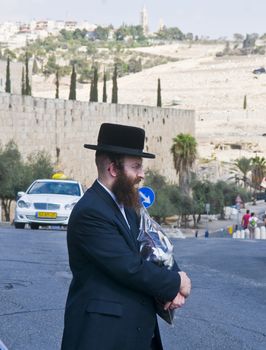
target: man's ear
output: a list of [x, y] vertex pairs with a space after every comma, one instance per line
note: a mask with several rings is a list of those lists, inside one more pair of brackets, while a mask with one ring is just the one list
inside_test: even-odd
[[113, 177], [117, 177], [118, 171], [117, 173], [117, 169], [114, 162], [111, 162], [108, 167], [108, 171], [111, 176]]

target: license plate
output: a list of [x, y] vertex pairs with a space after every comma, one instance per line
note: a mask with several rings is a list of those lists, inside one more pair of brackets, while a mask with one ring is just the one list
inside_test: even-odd
[[36, 215], [37, 218], [43, 218], [56, 219], [57, 215], [57, 213], [55, 212], [37, 212]]

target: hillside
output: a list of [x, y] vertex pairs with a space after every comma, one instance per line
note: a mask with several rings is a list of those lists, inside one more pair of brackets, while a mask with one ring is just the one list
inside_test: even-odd
[[[118, 80], [119, 94], [119, 103], [127, 104], [156, 105], [157, 78], [161, 78], [162, 96], [163, 106], [185, 109], [194, 109], [196, 113], [196, 136], [199, 147], [199, 164], [200, 173], [210, 177], [218, 177], [227, 178], [231, 163], [237, 158], [244, 156], [252, 157], [256, 154], [264, 157], [266, 153], [266, 137], [261, 135], [266, 134], [266, 119], [264, 115], [266, 108], [266, 74], [255, 75], [251, 72], [256, 68], [266, 65], [266, 57], [262, 55], [240, 56], [226, 56], [217, 58], [215, 54], [223, 49], [224, 45], [198, 44], [188, 45], [190, 44], [179, 44], [134, 49], [142, 52], [163, 55], [180, 59], [176, 62], [172, 62], [151, 68], [138, 73], [126, 76]], [[52, 78], [45, 82], [39, 77], [34, 77], [33, 84], [33, 91], [35, 96], [54, 97], [54, 83]], [[78, 85], [77, 99], [89, 101], [89, 85]], [[68, 98], [69, 88], [69, 78], [64, 78], [60, 87], [60, 98]], [[243, 103], [245, 94], [247, 98], [247, 110], [243, 110]], [[111, 82], [108, 82], [108, 101], [111, 96]], [[101, 97], [101, 84], [98, 91]]]

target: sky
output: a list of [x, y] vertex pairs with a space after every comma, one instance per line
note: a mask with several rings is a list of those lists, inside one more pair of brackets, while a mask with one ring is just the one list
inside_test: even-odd
[[155, 31], [158, 29], [160, 18], [167, 27], [177, 26], [184, 34], [190, 32], [195, 35], [206, 36], [213, 38], [225, 37], [230, 38], [235, 33], [240, 33], [244, 35], [247, 33], [253, 33], [264, 34], [266, 31], [266, 22], [265, 18], [266, 10], [266, 0], [150, 0], [79, 0], [0, 0], [0, 22], [7, 21], [25, 21], [45, 19], [58, 20], [76, 20], [81, 21], [85, 20], [91, 23], [102, 25], [113, 24], [116, 28], [123, 23], [130, 24], [139, 24], [140, 18], [140, 12], [144, 5], [148, 13], [150, 31]]

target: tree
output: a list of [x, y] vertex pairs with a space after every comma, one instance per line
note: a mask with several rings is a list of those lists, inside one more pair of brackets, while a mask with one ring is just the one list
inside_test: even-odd
[[205, 207], [206, 203], [210, 203], [210, 214], [220, 214], [220, 218], [223, 219], [224, 217], [224, 206], [231, 206], [235, 204], [235, 199], [239, 194], [244, 202], [245, 202], [251, 199], [250, 193], [241, 187], [239, 187], [231, 183], [223, 181], [219, 181], [215, 183], [211, 183], [210, 181], [199, 181], [197, 180], [192, 183], [193, 196], [194, 208], [195, 212], [199, 215], [195, 222], [200, 222], [200, 217], [205, 211]]
[[246, 110], [247, 108], [247, 100], [246, 95], [244, 96], [243, 109]]
[[246, 34], [246, 37], [244, 41], [243, 42], [243, 48], [246, 49], [253, 49], [255, 47], [256, 41], [258, 37], [258, 34], [257, 33], [253, 33], [251, 34]]
[[180, 29], [176, 27], [172, 27], [168, 28], [166, 27], [164, 27], [156, 34], [159, 39], [168, 40], [182, 40], [186, 37], [185, 36]]
[[259, 157], [257, 156], [251, 159], [251, 167], [252, 165], [251, 172], [251, 178], [254, 190], [253, 196], [254, 198], [254, 203], [256, 203], [256, 191], [260, 189], [260, 185], [263, 178], [266, 174], [266, 159], [263, 157]]
[[128, 72], [131, 73], [136, 73], [142, 71], [142, 63], [141, 59], [130, 58], [128, 62]]
[[238, 42], [238, 43], [243, 41], [244, 40], [244, 36], [242, 34], [238, 33], [234, 33], [233, 36], [234, 41]]
[[0, 171], [1, 175], [0, 188], [0, 197], [2, 201], [3, 210], [7, 221], [10, 221], [10, 212], [11, 202], [15, 199], [18, 188], [21, 182], [21, 178], [23, 173], [22, 168], [22, 163], [21, 156], [16, 145], [13, 141], [10, 141], [3, 150], [0, 151]]
[[55, 74], [59, 67], [56, 63], [56, 56], [53, 54], [49, 56], [46, 64], [44, 68], [44, 74], [48, 76], [51, 74]]
[[112, 103], [118, 103], [118, 93], [117, 76], [117, 65], [115, 65], [114, 70], [114, 71], [112, 79], [113, 83], [112, 90]]
[[34, 152], [30, 154], [25, 165], [28, 171], [28, 175], [26, 179], [25, 178], [25, 182], [27, 182], [25, 187], [28, 187], [35, 179], [44, 178], [51, 178], [54, 172], [54, 168], [51, 161], [49, 154], [44, 151], [37, 151], [39, 152]]
[[235, 168], [240, 171], [243, 175], [241, 179], [240, 177], [240, 180], [243, 181], [244, 187], [245, 189], [247, 186], [247, 182], [248, 180], [247, 175], [250, 170], [251, 172], [252, 167], [251, 164], [251, 160], [250, 158], [242, 157], [238, 159], [237, 159], [234, 164]]
[[39, 70], [36, 58], [34, 58], [32, 70], [32, 74], [36, 75], [37, 73], [38, 75]]
[[22, 68], [22, 73], [21, 88], [21, 94], [24, 95], [25, 95], [25, 71], [23, 66]]
[[94, 67], [93, 81], [92, 90], [92, 101], [94, 102], [98, 102], [98, 71], [97, 67]]
[[[205, 181], [203, 182], [195, 179], [192, 183], [192, 190], [193, 196], [194, 210], [193, 215], [194, 227], [196, 227], [198, 223], [199, 223], [201, 219], [201, 215], [204, 214], [206, 204], [211, 202], [211, 198], [210, 194], [212, 186], [213, 186], [209, 181]], [[197, 217], [195, 216], [198, 215]]]
[[93, 102], [93, 94], [94, 90], [93, 85], [93, 79], [91, 79], [90, 90], [90, 97], [89, 101], [92, 102]]
[[121, 77], [127, 74], [128, 74], [128, 63], [120, 58], [119, 57], [115, 57], [114, 62], [115, 60], [115, 64], [117, 71], [117, 77]]
[[108, 39], [109, 33], [111, 28], [109, 27], [105, 27], [97, 26], [95, 30], [94, 29], [94, 33], [95, 39], [105, 41], [109, 40]]
[[161, 86], [160, 79], [158, 79], [157, 90], [157, 107], [161, 107], [162, 106], [161, 91]]
[[174, 142], [171, 148], [171, 152], [173, 156], [174, 166], [177, 174], [179, 174], [179, 184], [182, 194], [190, 195], [191, 175], [191, 168], [193, 164], [196, 159], [197, 153], [197, 143], [194, 137], [189, 134], [184, 134], [182, 133], [178, 135], [173, 139]]
[[29, 60], [28, 53], [26, 53], [25, 62], [25, 95], [31, 96], [31, 89], [29, 75]]
[[57, 69], [56, 74], [56, 82], [55, 80], [56, 89], [55, 98], [58, 99], [59, 97], [59, 72]]
[[161, 175], [156, 171], [148, 170], [145, 175], [145, 186], [152, 187], [155, 193], [156, 200], [153, 206], [149, 208], [149, 212], [151, 216], [153, 216], [158, 223], [164, 222], [166, 217], [175, 215], [179, 213], [180, 209], [180, 194], [179, 189], [176, 185], [172, 185], [168, 184], [165, 177]]
[[73, 63], [72, 68], [72, 69], [70, 85], [69, 100], [76, 100], [76, 77], [75, 66]]
[[6, 75], [5, 91], [5, 92], [10, 93], [11, 93], [11, 86], [10, 71], [10, 60], [9, 55], [7, 59]]
[[19, 191], [24, 190], [37, 178], [52, 177], [53, 169], [49, 156], [43, 152], [39, 152], [30, 156], [25, 164], [23, 161], [17, 146], [13, 140], [7, 143], [4, 149], [0, 149], [0, 196], [6, 220], [10, 222], [10, 209], [12, 201], [16, 199], [17, 193]]
[[106, 76], [106, 72], [104, 70], [103, 83], [103, 95], [102, 102], [106, 103], [107, 101], [107, 93], [106, 80], [107, 80]]

